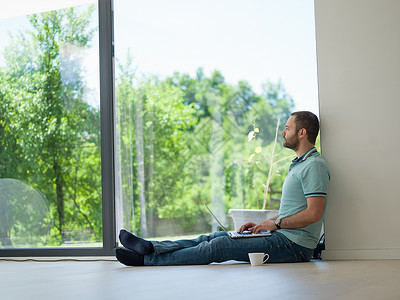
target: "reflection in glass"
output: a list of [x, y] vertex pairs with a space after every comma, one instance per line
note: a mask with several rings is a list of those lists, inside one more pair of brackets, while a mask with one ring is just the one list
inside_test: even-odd
[[50, 215], [49, 209], [43, 195], [37, 190], [31, 186], [21, 181], [13, 179], [6, 179], [2, 178], [0, 181], [0, 218], [1, 222], [0, 231], [0, 242], [3, 247], [19, 247], [28, 248], [46, 245], [49, 241]]

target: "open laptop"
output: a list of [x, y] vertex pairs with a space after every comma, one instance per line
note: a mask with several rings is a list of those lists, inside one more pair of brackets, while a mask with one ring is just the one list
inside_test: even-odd
[[249, 231], [246, 231], [242, 233], [232, 232], [228, 232], [226, 228], [222, 224], [219, 220], [208, 207], [206, 204], [204, 204], [206, 208], [219, 225], [230, 237], [235, 239], [238, 238], [247, 238], [260, 237], [271, 236], [271, 235], [270, 231], [262, 231], [259, 233], [253, 233]]

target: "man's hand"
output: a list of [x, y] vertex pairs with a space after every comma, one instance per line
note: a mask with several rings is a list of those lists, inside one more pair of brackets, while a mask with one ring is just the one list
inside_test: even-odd
[[250, 230], [249, 228], [256, 226], [258, 224], [256, 224], [252, 222], [249, 222], [241, 226], [237, 232], [239, 233], [243, 233], [243, 231]]
[[277, 229], [273, 220], [265, 220], [259, 224], [248, 228], [248, 230], [252, 231], [254, 233], [258, 233], [261, 231], [275, 230]]
[[259, 233], [260, 231], [275, 230], [277, 229], [275, 225], [274, 220], [271, 220], [267, 219], [269, 220], [264, 220], [262, 223], [258, 224], [251, 222], [245, 223], [247, 224], [242, 225], [238, 231], [238, 233], [244, 233], [242, 232], [248, 230], [254, 233]]

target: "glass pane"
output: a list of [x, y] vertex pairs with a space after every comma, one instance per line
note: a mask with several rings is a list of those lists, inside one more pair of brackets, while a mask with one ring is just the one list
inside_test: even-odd
[[233, 230], [233, 223], [228, 211], [232, 208], [278, 209], [281, 187], [293, 152], [282, 148], [281, 131], [290, 113], [296, 109], [305, 109], [317, 112], [317, 92], [313, 5], [313, 1], [229, 1], [224, 0], [212, 1], [179, 0], [175, 1], [136, 1], [120, 0], [115, 2], [116, 104], [117, 217], [118, 229], [125, 228], [145, 237], [168, 238], [172, 236], [197, 234], [218, 230], [204, 206], [205, 202], [223, 223]]
[[24, 248], [86, 246], [102, 247], [101, 169], [100, 154], [100, 114], [98, 78], [99, 78], [97, 4], [74, 7], [9, 19], [0, 20], [1, 42], [0, 73], [0, 248]]

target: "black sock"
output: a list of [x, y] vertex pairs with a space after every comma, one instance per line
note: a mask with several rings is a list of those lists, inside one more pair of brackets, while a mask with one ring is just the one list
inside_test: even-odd
[[154, 252], [154, 248], [151, 242], [145, 240], [136, 236], [129, 232], [123, 229], [120, 232], [119, 236], [120, 242], [121, 240], [122, 245], [128, 249], [135, 251], [139, 254], [144, 255], [150, 254]]
[[115, 252], [116, 253], [116, 257], [118, 261], [127, 266], [144, 266], [144, 256], [137, 253], [137, 252], [130, 250], [122, 248], [117, 248]]

